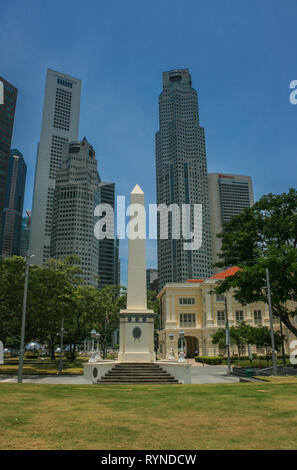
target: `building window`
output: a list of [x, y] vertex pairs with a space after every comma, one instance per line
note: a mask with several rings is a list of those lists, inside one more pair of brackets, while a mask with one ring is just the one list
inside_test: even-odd
[[217, 325], [223, 326], [224, 324], [225, 326], [225, 311], [217, 311]]
[[243, 322], [244, 320], [244, 314], [243, 310], [238, 310], [234, 312], [236, 313], [235, 314], [236, 324], [239, 324]]
[[181, 313], [180, 316], [180, 327], [196, 327], [196, 314], [188, 313]]
[[262, 325], [262, 314], [261, 310], [254, 310], [254, 323], [258, 325]]
[[195, 298], [179, 298], [179, 304], [182, 305], [194, 305], [195, 303]]
[[216, 301], [219, 302], [223, 302], [225, 299], [225, 295], [223, 294], [216, 294]]

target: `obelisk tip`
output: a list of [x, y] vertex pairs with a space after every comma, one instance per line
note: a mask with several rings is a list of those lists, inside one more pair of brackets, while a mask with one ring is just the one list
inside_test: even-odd
[[144, 194], [142, 190], [138, 184], [136, 184], [131, 193], [132, 194]]

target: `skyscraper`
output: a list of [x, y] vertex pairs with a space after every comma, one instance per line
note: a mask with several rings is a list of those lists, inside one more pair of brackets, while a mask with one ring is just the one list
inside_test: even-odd
[[2, 232], [3, 213], [6, 189], [6, 184], [9, 170], [10, 152], [14, 121], [17, 96], [17, 89], [0, 76], [0, 82], [3, 82], [4, 94], [4, 103], [0, 105], [0, 235]]
[[56, 174], [61, 166], [63, 145], [71, 141], [77, 141], [78, 137], [80, 104], [81, 84], [80, 80], [53, 70], [48, 69], [47, 74], [40, 141], [38, 147], [34, 187], [30, 241], [30, 252], [34, 254], [33, 262], [38, 265], [42, 265], [46, 261], [50, 254], [51, 234], [53, 199], [55, 186]]
[[71, 142], [64, 147], [62, 165], [56, 176], [56, 187], [54, 193], [51, 245], [50, 256], [59, 260], [68, 255], [77, 254], [81, 260], [80, 266], [83, 271], [83, 277], [87, 285], [98, 286], [99, 246], [99, 240], [95, 239], [94, 230], [95, 221], [94, 210], [100, 200], [99, 185], [99, 178], [95, 156], [95, 151], [85, 138], [80, 142]]
[[[119, 285], [119, 240], [104, 238], [106, 239], [99, 240], [99, 268], [98, 266], [99, 281], [98, 286], [103, 287], [106, 285]], [[115, 204], [115, 184], [107, 182], [99, 182], [99, 198], [101, 204], [109, 204], [114, 210]]]
[[[214, 173], [209, 173], [208, 178], [210, 209], [211, 224], [212, 246], [213, 264], [221, 260], [217, 255], [221, 249], [221, 239], [217, 238], [217, 234], [222, 232], [223, 223], [229, 221], [232, 216], [237, 215], [245, 208], [253, 206], [254, 198], [252, 184], [252, 180], [250, 176], [230, 174]], [[214, 268], [215, 273], [221, 271], [221, 268]]]
[[[181, 204], [202, 204], [203, 217], [202, 234], [202, 247], [198, 250], [184, 250], [183, 246], [184, 240], [173, 239], [170, 230], [168, 240], [160, 239], [159, 232], [160, 220], [158, 216], [158, 258], [159, 290], [168, 282], [182, 282], [189, 278], [206, 278], [212, 274], [211, 241], [206, 154], [204, 130], [199, 123], [198, 103], [197, 92], [192, 88], [191, 77], [188, 69], [182, 69], [163, 72], [163, 90], [159, 98], [159, 113], [160, 129], [156, 134], [156, 170], [157, 204], [177, 204], [181, 208]], [[193, 211], [191, 217], [191, 230], [193, 230]]]
[[27, 167], [22, 154], [16, 149], [12, 149], [10, 153], [10, 157], [6, 187], [6, 191], [3, 215], [3, 219], [1, 239], [1, 253], [3, 257], [9, 257], [13, 255], [20, 255], [21, 245], [22, 221], [23, 206]]

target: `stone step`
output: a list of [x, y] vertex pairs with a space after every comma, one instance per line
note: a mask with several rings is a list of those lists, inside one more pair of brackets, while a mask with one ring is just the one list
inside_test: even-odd
[[116, 365], [110, 370], [104, 376], [97, 380], [97, 384], [167, 384], [178, 384], [178, 380], [171, 376], [171, 374], [161, 368], [159, 364], [145, 363], [121, 363]]
[[107, 373], [111, 373], [116, 374], [116, 373], [125, 374], [131, 374], [129, 373], [136, 374], [142, 373], [151, 374], [149, 373], [158, 374], [166, 374], [168, 373], [162, 370], [150, 370], [144, 369], [132, 370], [112, 369]]
[[178, 383], [178, 382], [175, 378], [163, 380], [157, 379], [152, 378], [152, 379], [147, 378], [139, 379], [135, 379], [137, 378], [132, 379], [122, 378], [123, 379], [109, 378], [103, 377], [96, 382], [99, 383], [132, 383], [130, 384], [137, 383]]
[[177, 385], [179, 384], [177, 380], [173, 382], [160, 382], [158, 381], [154, 382], [138, 381], [140, 382], [133, 381], [129, 382], [125, 381], [121, 382], [109, 381], [98, 380], [97, 383], [97, 384], [102, 385], [167, 385]]
[[150, 375], [145, 374], [139, 375], [129, 375], [131, 376], [123, 375], [107, 375], [107, 374], [102, 378], [106, 378], [108, 379], [112, 378], [121, 380], [122, 379], [126, 379], [126, 378], [130, 380], [137, 379], [149, 379], [164, 380], [168, 380], [172, 378], [169, 374], [168, 376]]

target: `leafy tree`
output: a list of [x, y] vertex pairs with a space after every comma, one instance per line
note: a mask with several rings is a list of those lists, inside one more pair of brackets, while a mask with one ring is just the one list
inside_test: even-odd
[[154, 346], [156, 352], [158, 350], [159, 340], [158, 332], [160, 323], [160, 302], [158, 298], [157, 297], [157, 292], [155, 291], [148, 290], [147, 293], [147, 308], [152, 310], [154, 311], [156, 315], [154, 317]]
[[125, 291], [119, 292], [119, 287], [115, 285], [108, 285], [98, 290], [98, 294], [97, 307], [92, 320], [93, 327], [100, 332], [100, 341], [103, 352], [103, 358], [106, 358], [107, 352], [107, 345], [112, 339], [112, 334], [119, 326], [119, 319], [118, 314], [121, 309], [125, 308], [126, 302], [126, 295]]
[[24, 285], [25, 265], [25, 260], [21, 257], [13, 256], [13, 257], [0, 260], [0, 340], [3, 342], [5, 346], [19, 344], [20, 340], [20, 330], [22, 311]]
[[44, 341], [48, 342], [51, 359], [55, 360], [55, 346], [57, 342], [61, 327], [62, 317], [66, 323], [75, 314], [72, 310], [73, 304], [73, 298], [75, 285], [82, 283], [81, 270], [76, 264], [79, 259], [75, 256], [70, 256], [62, 260], [58, 260], [50, 259], [45, 265], [32, 273], [32, 280], [30, 288], [30, 303], [28, 300], [28, 319], [34, 326], [34, 336], [39, 338], [40, 341]]
[[291, 301], [297, 302], [297, 191], [291, 188], [288, 193], [277, 195], [269, 194], [263, 197], [250, 208], [246, 208], [243, 212], [224, 224], [222, 233], [217, 236], [222, 239], [222, 250], [219, 255], [222, 260], [215, 265], [221, 267], [235, 265], [241, 268], [235, 275], [227, 277], [224, 281], [219, 281], [215, 289], [216, 293], [224, 293], [233, 287], [236, 300], [243, 304], [260, 301], [267, 302], [266, 281], [266, 267], [269, 271], [271, 290], [272, 310], [293, 334], [297, 337], [297, 328], [294, 322], [297, 310]]

